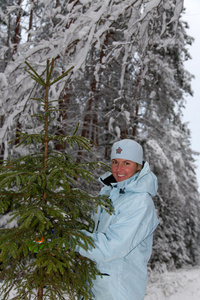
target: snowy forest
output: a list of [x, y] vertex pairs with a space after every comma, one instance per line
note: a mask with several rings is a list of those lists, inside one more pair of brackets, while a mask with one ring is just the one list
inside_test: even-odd
[[[113, 142], [127, 137], [137, 141], [143, 146], [145, 158], [158, 178], [159, 190], [154, 200], [160, 223], [155, 233], [153, 251], [149, 268], [158, 270], [180, 268], [186, 265], [194, 266], [199, 264], [200, 234], [200, 200], [195, 170], [195, 156], [191, 146], [190, 130], [182, 120], [182, 116], [186, 95], [192, 93], [191, 80], [193, 76], [184, 68], [184, 62], [190, 59], [189, 47], [194, 39], [187, 34], [188, 25], [184, 20], [184, 0], [32, 0], [1, 0], [0, 8], [0, 165], [9, 158], [14, 158], [33, 153], [35, 147], [34, 143], [27, 148], [19, 146], [22, 133], [35, 134], [41, 132], [41, 123], [31, 117], [43, 109], [38, 102], [30, 99], [44, 97], [42, 87], [32, 79], [26, 69], [26, 61], [39, 74], [43, 77], [47, 60], [54, 60], [53, 78], [59, 77], [71, 68], [67, 78], [63, 77], [49, 88], [50, 99], [61, 99], [54, 103], [53, 121], [50, 129], [52, 134], [58, 136], [71, 135], [77, 127], [77, 133], [84, 138], [94, 141], [90, 152], [77, 146], [72, 152], [65, 143], [51, 141], [50, 148], [63, 153], [69, 152], [77, 163], [96, 161], [110, 165], [110, 149]], [[1, 229], [12, 227], [13, 223], [9, 223], [11, 205], [5, 209], [1, 209], [0, 224]], [[82, 183], [83, 190], [90, 190], [92, 195], [98, 195], [100, 185], [96, 182]], [[94, 168], [93, 172], [96, 179], [103, 172], [102, 168]]]

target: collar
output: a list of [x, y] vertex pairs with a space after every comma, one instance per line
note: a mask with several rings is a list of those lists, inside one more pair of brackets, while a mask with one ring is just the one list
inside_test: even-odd
[[104, 180], [101, 176], [100, 178], [101, 182], [105, 185], [110, 186], [112, 187], [114, 183], [116, 185], [117, 182], [116, 181], [113, 175], [111, 173], [110, 175], [104, 178]]

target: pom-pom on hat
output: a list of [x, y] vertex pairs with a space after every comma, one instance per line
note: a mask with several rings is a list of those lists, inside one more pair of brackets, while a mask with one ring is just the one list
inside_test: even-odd
[[142, 165], [143, 161], [143, 151], [142, 146], [133, 140], [129, 139], [124, 139], [114, 143], [112, 147], [111, 154], [111, 160], [119, 158], [120, 159], [124, 159], [132, 161]]

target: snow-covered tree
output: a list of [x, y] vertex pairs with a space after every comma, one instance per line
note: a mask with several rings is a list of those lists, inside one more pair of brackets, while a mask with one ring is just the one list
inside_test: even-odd
[[[11, 102], [13, 108], [20, 105], [17, 115], [21, 115], [27, 106], [24, 93], [28, 94], [33, 87], [28, 81], [23, 88], [21, 84], [29, 80], [24, 72], [24, 59], [33, 62], [39, 73], [43, 72], [45, 65], [46, 59], [54, 57], [60, 59], [57, 65], [58, 73], [74, 64], [74, 71], [72, 77], [72, 82], [76, 77], [81, 78], [83, 83], [85, 79], [87, 83], [81, 86], [84, 87], [88, 85], [89, 89], [87, 94], [88, 104], [86, 103], [86, 113], [82, 116], [87, 119], [86, 115], [91, 115], [90, 109], [93, 107], [100, 107], [92, 99], [97, 97], [95, 93], [102, 84], [115, 85], [116, 96], [112, 97], [114, 103], [125, 96], [124, 85], [124, 77], [126, 73], [127, 65], [131, 59], [136, 60], [141, 51], [144, 52], [148, 44], [149, 38], [148, 31], [151, 21], [159, 7], [163, 4], [163, 0], [139, 1], [101, 1], [98, 0], [94, 1], [28, 1], [23, 8], [27, 16], [27, 20], [30, 20], [27, 34], [28, 36], [28, 42], [23, 42], [17, 45], [17, 53], [13, 49], [14, 55], [14, 60], [5, 71], [5, 75], [8, 81], [8, 87], [5, 88], [2, 95], [3, 103], [7, 102]], [[173, 6], [174, 12], [172, 24], [176, 24], [181, 1], [177, 1]], [[85, 78], [85, 69], [87, 63], [88, 67], [91, 61], [93, 66], [91, 79]], [[4, 122], [2, 138], [5, 140], [10, 126], [10, 121], [6, 120]], [[51, 92], [57, 95], [64, 89], [64, 82], [61, 86], [57, 87]], [[2, 112], [8, 114], [11, 120], [16, 120], [17, 116], [9, 111], [8, 109]], [[135, 66], [135, 69], [141, 68], [141, 58]], [[14, 96], [11, 101], [8, 99], [8, 95], [12, 92]], [[160, 34], [164, 31], [166, 24], [163, 23]], [[116, 73], [116, 67], [117, 63], [122, 65]], [[20, 10], [20, 3], [15, 9]], [[16, 43], [11, 47], [15, 49]], [[110, 70], [112, 75], [109, 79]], [[94, 128], [96, 122], [94, 117]], [[137, 71], [136, 75], [131, 74], [137, 78]], [[18, 80], [13, 80], [13, 78], [18, 78]], [[103, 76], [109, 77], [104, 79]], [[98, 81], [102, 78], [102, 82]], [[22, 7], [23, 2], [20, 2]], [[112, 82], [106, 82], [108, 80]]]
[[179, 126], [171, 124], [166, 124], [167, 130], [162, 133], [162, 139], [148, 139], [145, 145], [145, 150], [146, 156], [153, 168], [154, 173], [158, 176], [159, 182], [159, 188], [157, 196], [155, 198], [155, 204], [157, 208], [160, 219], [160, 223], [159, 230], [156, 231], [155, 235], [153, 256], [151, 262], [152, 267], [156, 267], [157, 263], [164, 264], [169, 268], [180, 267], [187, 264], [196, 265], [199, 260], [198, 248], [199, 250], [199, 213], [200, 209], [199, 196], [197, 186], [196, 175], [194, 171], [194, 163], [193, 154], [190, 149], [189, 132], [186, 126]]
[[[198, 253], [199, 243], [199, 216], [200, 202], [197, 184], [193, 154], [191, 150], [190, 139], [190, 135], [186, 124], [182, 124], [181, 119], [184, 102], [184, 93], [192, 93], [190, 85], [191, 76], [184, 68], [184, 61], [190, 57], [186, 46], [192, 42], [191, 38], [187, 36], [185, 29], [186, 24], [180, 20], [177, 24], [175, 33], [170, 27], [163, 33], [164, 39], [172, 41], [162, 46], [154, 40], [153, 47], [148, 49], [146, 58], [145, 73], [143, 76], [143, 84], [141, 90], [144, 105], [141, 119], [143, 140], [146, 156], [151, 158], [153, 168], [160, 182], [158, 196], [155, 201], [161, 220], [160, 228], [157, 232], [155, 242], [155, 250], [154, 262], [157, 260], [170, 266], [180, 267], [186, 263], [195, 264], [199, 259]], [[169, 10], [165, 9], [166, 17], [166, 21], [172, 18], [167, 15], [173, 13]], [[188, 230], [191, 232], [188, 237]], [[157, 28], [154, 23], [153, 28]], [[196, 222], [191, 222], [193, 218]]]

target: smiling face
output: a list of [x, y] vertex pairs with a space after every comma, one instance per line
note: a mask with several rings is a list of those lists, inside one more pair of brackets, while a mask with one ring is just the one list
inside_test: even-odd
[[123, 159], [112, 159], [112, 163], [111, 167], [112, 169], [112, 173], [116, 181], [119, 182], [123, 181], [131, 177], [135, 174], [141, 169], [141, 166], [139, 164], [129, 160]]

